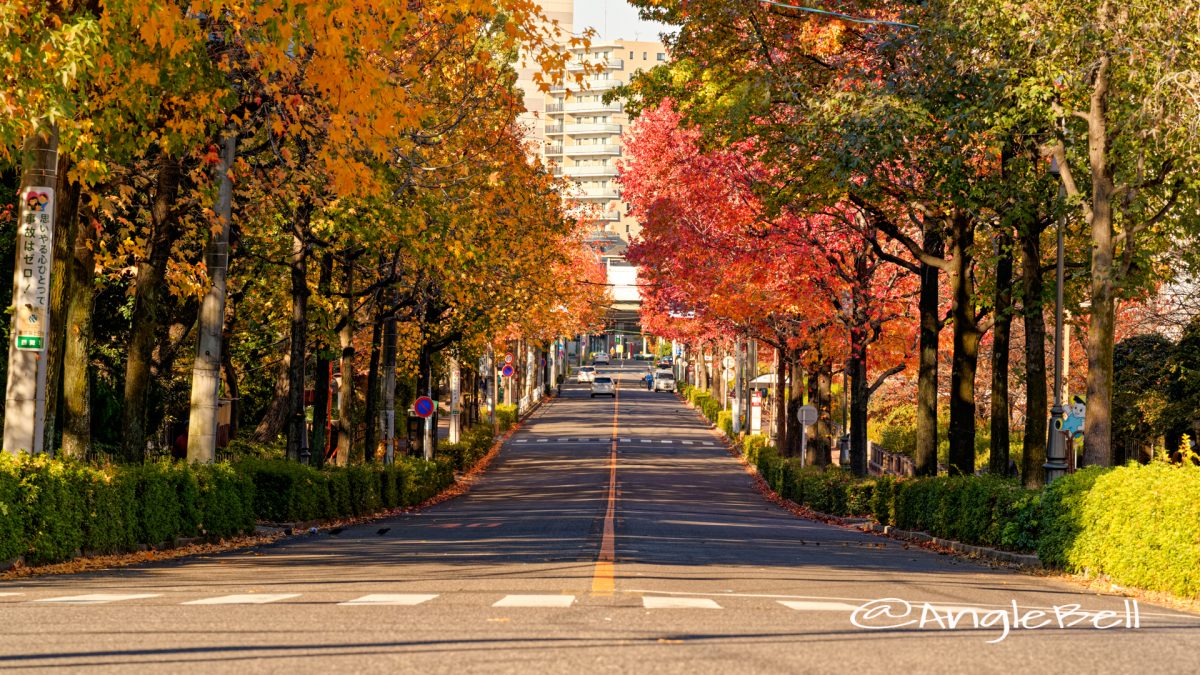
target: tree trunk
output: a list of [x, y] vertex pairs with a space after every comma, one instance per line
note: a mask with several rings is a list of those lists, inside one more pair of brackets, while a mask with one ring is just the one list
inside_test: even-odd
[[288, 379], [287, 439], [286, 453], [289, 460], [298, 461], [306, 443], [306, 424], [304, 398], [308, 331], [308, 302], [310, 293], [307, 283], [307, 265], [309, 254], [309, 246], [306, 240], [312, 209], [311, 203], [305, 198], [295, 209], [292, 250], [289, 263], [291, 287], [290, 353]]
[[[330, 356], [323, 332], [315, 348], [314, 401], [313, 426], [311, 445], [313, 465], [323, 467], [326, 457], [328, 437], [326, 428], [329, 418], [330, 366]], [[323, 298], [329, 298], [333, 267], [333, 257], [331, 253], [325, 253], [321, 259], [318, 283], [318, 291]]]
[[181, 176], [180, 160], [164, 155], [159, 160], [155, 189], [150, 209], [151, 229], [145, 258], [138, 263], [134, 286], [134, 297], [129, 348], [126, 365], [122, 428], [123, 434], [122, 453], [126, 461], [139, 462], [144, 456], [148, 431], [146, 427], [149, 389], [154, 350], [160, 336], [165, 302], [165, 274], [172, 247], [180, 235], [178, 217], [174, 207], [178, 199]]
[[816, 404], [819, 414], [814, 435], [810, 442], [810, 448], [815, 448], [814, 465], [824, 467], [828, 466], [832, 460], [832, 362], [824, 358], [817, 370]]
[[1045, 351], [1046, 333], [1043, 298], [1044, 287], [1041, 269], [1040, 232], [1033, 223], [1028, 223], [1028, 228], [1020, 233], [1022, 249], [1022, 315], [1025, 337], [1026, 399], [1026, 416], [1022, 457], [1022, 481], [1025, 487], [1038, 488], [1044, 485], [1044, 464], [1046, 460], [1047, 418], [1048, 413]]
[[390, 462], [394, 461], [396, 442], [396, 379], [397, 353], [397, 321], [394, 315], [395, 307], [389, 307], [389, 315], [385, 322], [383, 332], [383, 386], [383, 408], [381, 422], [386, 455], [385, 459]]
[[271, 401], [255, 429], [252, 438], [255, 442], [265, 444], [273, 443], [286, 428], [288, 423], [290, 354], [286, 354], [279, 365], [275, 384]]
[[850, 469], [855, 476], [866, 476], [868, 472], [867, 467], [867, 415], [868, 393], [866, 356], [867, 347], [862, 328], [851, 327], [851, 339], [850, 356], [846, 365], [850, 381]]
[[59, 164], [55, 226], [56, 233], [53, 242], [49, 316], [46, 356], [46, 398], [44, 432], [44, 446], [52, 451], [56, 445], [58, 433], [58, 404], [63, 384], [63, 358], [66, 347], [67, 307], [73, 255], [72, 250], [78, 228], [81, 184], [71, 181], [69, 175], [72, 163], [68, 157], [62, 155]]
[[989, 472], [994, 475], [1007, 475], [1009, 470], [1010, 412], [1008, 378], [1009, 374], [1011, 333], [1012, 277], [1013, 272], [1012, 239], [1008, 231], [1004, 230], [998, 236], [998, 255], [996, 271], [994, 305], [991, 399]]
[[380, 371], [382, 332], [382, 309], [378, 292], [375, 297], [376, 313], [375, 319], [372, 323], [371, 345], [370, 349], [364, 419], [365, 423], [364, 454], [366, 462], [373, 463], [376, 459], [378, 440], [378, 427], [377, 410], [379, 405], [380, 391]]
[[1084, 466], [1111, 466], [1114, 459], [1111, 438], [1111, 410], [1113, 390], [1115, 327], [1113, 199], [1115, 188], [1108, 160], [1109, 142], [1107, 124], [1107, 106], [1109, 91], [1109, 59], [1107, 55], [1102, 57], [1096, 70], [1088, 119], [1089, 157], [1092, 183], [1090, 318], [1087, 339], [1087, 396], [1084, 426]]
[[786, 381], [787, 363], [785, 357], [785, 350], [778, 346], [775, 350], [775, 377], [773, 403], [774, 413], [773, 411], [776, 436], [776, 447], [782, 449], [787, 448], [787, 407], [785, 379]]
[[341, 352], [340, 363], [340, 380], [338, 406], [338, 428], [337, 465], [348, 467], [353, 446], [354, 426], [352, 416], [354, 405], [354, 363], [355, 349], [353, 345], [354, 326], [354, 301], [352, 297], [354, 262], [348, 255], [344, 264], [345, 292], [347, 296], [344, 307], [344, 312], [338, 333]]
[[237, 135], [228, 131], [223, 141], [222, 161], [218, 166], [220, 185], [215, 212], [222, 226], [215, 231], [209, 243], [206, 259], [211, 286], [203, 300], [200, 312], [196, 358], [193, 369], [188, 441], [188, 461], [196, 463], [212, 463], [215, 459], [217, 432], [217, 419], [226, 281], [228, 266], [232, 203], [232, 168], [236, 157]]
[[94, 300], [94, 251], [98, 233], [98, 224], [91, 217], [85, 223], [76, 218], [74, 224], [66, 320], [66, 341], [64, 361], [63, 392], [64, 416], [62, 452], [64, 456], [83, 459], [91, 452], [91, 423], [90, 350], [92, 339]]
[[[938, 474], [938, 369], [939, 335], [941, 328], [939, 289], [939, 268], [922, 263], [920, 269], [919, 318], [920, 316], [918, 383], [916, 421], [915, 472], [917, 476], [932, 476]], [[923, 252], [940, 259], [944, 254], [944, 241], [935, 219], [929, 218], [926, 222], [923, 245]]]
[[975, 468], [975, 383], [980, 335], [975, 315], [974, 291], [971, 276], [974, 229], [973, 220], [966, 215], [958, 214], [952, 220], [950, 287], [952, 299], [953, 335], [953, 357], [951, 383], [949, 438], [950, 443], [949, 458], [951, 474], [973, 475]]
[[801, 350], [796, 349], [791, 351], [789, 360], [790, 380], [788, 391], [788, 399], [786, 415], [787, 433], [787, 444], [781, 448], [782, 454], [787, 457], [797, 457], [801, 455], [802, 435], [805, 431], [797, 420], [798, 411], [803, 404], [804, 388], [804, 373]]

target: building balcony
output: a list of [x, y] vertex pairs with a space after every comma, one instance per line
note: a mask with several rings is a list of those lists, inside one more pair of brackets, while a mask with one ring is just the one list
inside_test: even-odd
[[[604, 134], [620, 134], [622, 131], [622, 125], [618, 124], [604, 123], [573, 123], [565, 125], [566, 133], [573, 135]], [[565, 127], [559, 124], [557, 133], [561, 133]], [[547, 133], [556, 133], [549, 127], [547, 127]]]
[[619, 156], [622, 148], [618, 145], [600, 145], [572, 145], [564, 147], [560, 147], [560, 153], [564, 153], [568, 156]]
[[609, 188], [607, 189], [602, 189], [584, 190], [572, 195], [573, 198], [579, 200], [597, 200], [610, 201], [620, 199], [620, 194], [616, 189]]
[[560, 134], [564, 133], [564, 125], [560, 124], [555, 125], [547, 125], [545, 128], [545, 132], [547, 135]]
[[584, 62], [578, 61], [568, 64], [568, 72], [576, 72], [584, 70], [585, 66], [593, 66], [599, 64], [604, 65], [607, 70], [622, 70], [624, 67], [623, 59], [609, 59], [605, 61], [590, 61]]
[[574, 101], [565, 104], [565, 111], [569, 113], [578, 114], [601, 113], [619, 113], [623, 112], [623, 105], [620, 103], [606, 103], [599, 101]]
[[564, 148], [562, 145], [548, 145], [545, 149], [545, 155], [549, 156], [558, 155], [562, 155]]
[[616, 176], [618, 172], [615, 166], [569, 166], [564, 168], [564, 175], [571, 177], [595, 177]]
[[544, 110], [548, 113], [559, 113], [563, 112], [565, 106], [561, 103], [557, 103], [553, 104], [547, 104]]
[[597, 222], [620, 222], [620, 217], [619, 213], [606, 211], [596, 214], [585, 215], [584, 219], [588, 221]]

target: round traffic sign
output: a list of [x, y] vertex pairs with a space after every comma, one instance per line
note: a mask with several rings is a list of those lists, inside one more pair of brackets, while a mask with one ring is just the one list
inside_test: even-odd
[[731, 369], [735, 367], [736, 363], [734, 357], [730, 356], [725, 356], [722, 361], [722, 365], [727, 369]]
[[511, 377], [515, 374], [515, 370], [511, 364], [506, 364], [501, 371], [501, 375], [504, 377]]
[[413, 405], [413, 410], [418, 417], [427, 418], [433, 414], [435, 407], [434, 401], [429, 396], [422, 396], [417, 398]]
[[504, 357], [504, 364], [512, 364], [515, 359], [514, 355], [511, 353], [507, 353]]
[[804, 405], [799, 408], [797, 412], [797, 417], [799, 422], [804, 425], [810, 425], [816, 423], [818, 419], [818, 411], [814, 406], [808, 405]]

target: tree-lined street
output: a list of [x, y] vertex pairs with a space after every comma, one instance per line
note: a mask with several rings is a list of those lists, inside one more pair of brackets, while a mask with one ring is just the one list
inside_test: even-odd
[[[1127, 607], [1120, 597], [1096, 595], [1064, 582], [991, 568], [896, 541], [798, 518], [765, 500], [716, 435], [672, 395], [647, 392], [636, 379], [641, 369], [624, 368], [617, 401], [589, 398], [586, 386], [567, 385], [562, 396], [541, 407], [507, 443], [492, 467], [466, 495], [422, 512], [318, 535], [304, 535], [255, 550], [76, 576], [27, 579], [0, 584], [1, 668], [23, 671], [57, 666], [79, 671], [265, 672], [326, 670], [347, 672], [870, 672], [877, 670], [935, 672], [1185, 672], [1200, 634], [1200, 619], [1140, 601], [1140, 628], [1095, 629], [1089, 619], [1073, 627], [1012, 628], [1002, 641], [1003, 622], [976, 629], [968, 612], [953, 630], [927, 616], [925, 625], [875, 631], [851, 623], [853, 609], [875, 599], [900, 598], [916, 605], [909, 619], [921, 619], [920, 602], [950, 613], [964, 607], [1024, 613], [1076, 604], [1085, 612], [1112, 610], [1123, 621]], [[614, 446], [616, 474], [612, 531], [615, 554], [610, 591], [602, 558]], [[888, 621], [859, 614], [860, 624], [882, 626]]]

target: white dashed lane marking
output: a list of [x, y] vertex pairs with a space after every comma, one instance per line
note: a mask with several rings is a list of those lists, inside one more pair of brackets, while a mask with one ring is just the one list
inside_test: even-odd
[[524, 607], [547, 608], [563, 608], [570, 607], [573, 603], [576, 596], [570, 595], [508, 595], [492, 605], [494, 607]]
[[643, 596], [643, 606], [647, 609], [721, 609], [720, 605], [712, 599], [706, 598], [678, 597], [648, 596]]
[[842, 602], [818, 601], [788, 601], [782, 600], [778, 603], [793, 610], [806, 611], [853, 611], [860, 606]]
[[103, 604], [112, 602], [160, 597], [161, 594], [124, 594], [98, 593], [96, 594], [89, 594], [42, 599], [32, 601], [42, 603], [71, 604]]
[[296, 597], [301, 594], [293, 593], [291, 594], [238, 594], [214, 597], [185, 602], [180, 604], [189, 605], [215, 605], [238, 604], [265, 604]]
[[366, 605], [389, 606], [413, 606], [418, 605], [438, 597], [436, 594], [370, 594], [345, 602], [337, 603], [342, 606], [361, 606]]

